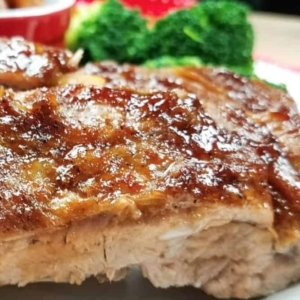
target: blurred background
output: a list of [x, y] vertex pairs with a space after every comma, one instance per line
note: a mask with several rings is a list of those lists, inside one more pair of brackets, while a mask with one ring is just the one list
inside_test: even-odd
[[[267, 59], [294, 68], [300, 69], [300, 0], [231, 0], [246, 3], [252, 8], [252, 12], [249, 17], [255, 32], [255, 45], [253, 53], [255, 58]], [[73, 12], [77, 12], [80, 10], [71, 10], [74, 0], [0, 0], [0, 29], [0, 35], [9, 36], [20, 35], [29, 39], [56, 46], [60, 46], [64, 45], [64, 34], [68, 27]], [[221, 1], [219, 0], [120, 0], [124, 3], [146, 7], [145, 11], [160, 13], [168, 11], [171, 8], [188, 7], [194, 4], [198, 1]], [[28, 6], [40, 6], [40, 14], [26, 15], [19, 14], [12, 17], [13, 9], [3, 9], [9, 7], [14, 8]], [[56, 13], [44, 13], [52, 10], [41, 7], [45, 4], [49, 4]], [[75, 0], [78, 4], [82, 4], [92, 2], [97, 0]], [[159, 16], [159, 14], [154, 14], [154, 16]], [[5, 11], [8, 11], [7, 16]]]
[[296, 15], [300, 15], [300, 1], [298, 0], [283, 0], [285, 1], [279, 0], [240, 0], [240, 1], [248, 3], [254, 10], [259, 11], [270, 12], [287, 14]]

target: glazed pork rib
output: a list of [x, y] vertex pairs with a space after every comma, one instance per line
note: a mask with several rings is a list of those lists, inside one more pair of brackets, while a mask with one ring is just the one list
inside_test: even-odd
[[11, 87], [18, 90], [26, 90], [44, 86], [52, 86], [57, 84], [61, 75], [76, 70], [80, 57], [80, 53], [74, 55], [69, 51], [45, 46], [38, 43], [30, 43], [20, 37], [15, 37], [11, 39], [0, 37], [0, 85]]
[[[247, 80], [222, 70], [199, 68], [176, 68], [151, 70], [108, 62], [88, 65], [59, 79], [64, 85], [19, 93], [9, 89], [0, 89], [0, 239], [0, 284], [17, 284], [22, 286], [32, 282], [47, 281], [80, 283], [90, 276], [118, 280], [125, 276], [128, 268], [139, 267], [145, 276], [157, 287], [193, 285], [218, 298], [249, 298], [274, 292], [300, 279], [299, 195], [300, 191], [298, 139], [299, 141], [299, 116], [295, 105], [286, 93], [277, 91], [258, 81]], [[83, 78], [90, 79], [93, 85], [76, 83]], [[256, 109], [266, 102], [265, 109]]]

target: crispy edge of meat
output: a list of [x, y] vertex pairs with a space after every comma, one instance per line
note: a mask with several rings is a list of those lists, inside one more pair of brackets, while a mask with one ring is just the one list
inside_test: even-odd
[[1, 58], [0, 65], [0, 84], [9, 88], [13, 88], [17, 90], [28, 90], [46, 86], [56, 86], [59, 82], [60, 78], [63, 74], [76, 71], [83, 54], [82, 50], [78, 50], [75, 54], [66, 49], [62, 49], [28, 41], [21, 37], [6, 38], [2, 37], [0, 39], [0, 54]]

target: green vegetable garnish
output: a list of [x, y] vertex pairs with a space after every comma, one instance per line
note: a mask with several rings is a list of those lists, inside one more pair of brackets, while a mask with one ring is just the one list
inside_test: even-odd
[[163, 56], [151, 60], [147, 60], [143, 65], [150, 68], [158, 68], [176, 66], [193, 66], [197, 67], [199, 66], [203, 66], [203, 63], [200, 58], [192, 56], [177, 57], [167, 56]]
[[224, 66], [234, 70], [243, 75], [251, 75], [253, 71], [253, 62], [252, 55], [254, 40], [253, 28], [247, 20], [248, 8], [244, 5], [229, 1], [207, 1], [197, 5], [189, 10], [184, 9], [173, 13], [158, 21], [151, 32], [151, 42], [149, 46], [149, 53], [148, 57], [171, 55], [175, 57], [186, 56], [195, 56], [201, 58], [204, 64], [219, 66]]
[[260, 80], [268, 85], [273, 88], [282, 90], [286, 92], [287, 92], [287, 86], [285, 84], [281, 83], [276, 83], [276, 84], [266, 80], [261, 79], [257, 77], [253, 77], [255, 78], [259, 80]]
[[80, 5], [80, 8], [76, 9], [76, 11], [73, 17], [72, 17], [68, 31], [66, 32], [65, 41], [68, 48], [74, 51], [81, 47], [79, 40], [83, 26], [84, 22], [87, 22], [88, 20], [92, 21], [96, 18], [101, 5], [103, 5], [99, 2], [95, 1], [88, 5]]
[[144, 39], [148, 33], [147, 22], [140, 14], [138, 10], [134, 10], [126, 9], [118, 0], [109, 0], [103, 3], [96, 3], [89, 11], [90, 15], [85, 13], [81, 20], [81, 26], [69, 30], [68, 35], [73, 37], [66, 43], [72, 51], [78, 48], [85, 50], [85, 60], [101, 61], [102, 60], [112, 59], [121, 63], [125, 62], [140, 63], [143, 59], [141, 57], [145, 51], [146, 44], [144, 43]]
[[67, 46], [73, 50], [80, 48], [84, 49], [86, 60], [98, 61], [110, 59], [122, 63], [144, 64], [148, 66], [152, 60], [152, 65], [160, 63], [161, 65], [166, 63], [176, 65], [193, 64], [203, 64], [213, 66], [223, 66], [243, 75], [251, 76], [253, 72], [253, 62], [252, 55], [254, 39], [252, 27], [247, 19], [249, 9], [245, 5], [230, 1], [209, 1], [201, 2], [190, 9], [182, 9], [169, 14], [157, 21], [153, 28], [148, 28], [146, 20], [140, 15], [138, 11], [125, 8], [118, 0], [108, 0], [102, 4], [96, 3], [90, 11], [78, 16], [78, 21], [74, 20], [67, 35]]

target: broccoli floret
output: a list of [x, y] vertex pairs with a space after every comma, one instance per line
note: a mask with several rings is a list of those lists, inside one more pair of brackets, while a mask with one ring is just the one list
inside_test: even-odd
[[79, 36], [82, 29], [82, 24], [88, 20], [90, 19], [93, 20], [95, 19], [98, 12], [102, 3], [96, 1], [92, 3], [87, 5], [88, 4], [80, 4], [76, 7], [75, 8], [73, 16], [72, 16], [70, 24], [65, 36], [65, 41], [66, 45], [69, 49], [74, 51], [81, 47], [80, 43], [79, 42]]
[[167, 56], [163, 56], [161, 57], [155, 58], [151, 60], [147, 60], [143, 65], [150, 68], [158, 68], [174, 66], [195, 66], [195, 67], [199, 66], [203, 66], [203, 63], [200, 58], [192, 56], [177, 57]]
[[283, 91], [288, 92], [288, 90], [286, 84], [282, 83], [274, 83], [264, 79], [262, 79], [258, 77], [254, 76], [253, 78], [261, 81], [265, 83], [271, 87], [275, 89], [279, 89]]
[[140, 15], [139, 11], [126, 8], [117, 0], [108, 0], [104, 2], [96, 2], [91, 7], [86, 9], [74, 19], [67, 34], [67, 46], [73, 50], [81, 47], [84, 51], [86, 60], [102, 60], [111, 59], [121, 63], [143, 64], [147, 61], [146, 65], [150, 65], [149, 60], [154, 60], [151, 65], [192, 65], [191, 57], [197, 60], [202, 64], [213, 66], [224, 66], [242, 75], [252, 75], [253, 69], [252, 51], [254, 37], [252, 27], [247, 20], [248, 10], [247, 6], [226, 0], [213, 0], [201, 2], [190, 9], [182, 9], [169, 14], [158, 20], [150, 30], [147, 26], [147, 21]]
[[248, 10], [247, 6], [229, 1], [206, 1], [197, 5], [193, 8], [180, 10], [172, 13], [157, 22], [151, 31], [149, 40], [148, 55], [151, 58], [159, 56], [171, 55], [176, 57], [185, 56], [193, 56], [200, 57], [203, 63], [218, 66], [224, 66], [245, 75], [251, 75], [253, 71], [253, 64], [252, 53], [254, 41], [254, 36], [251, 24], [247, 21]]
[[68, 46], [73, 48], [83, 48], [85, 55], [85, 60], [98, 60], [98, 61], [110, 59], [115, 60], [121, 63], [126, 62], [139, 63], [145, 60], [144, 54], [146, 53], [145, 49], [146, 45], [144, 41], [148, 32], [146, 20], [140, 14], [138, 10], [132, 10], [126, 9], [118, 0], [108, 0], [105, 2], [94, 6], [91, 11], [91, 15], [85, 14], [80, 26], [76, 28], [73, 33], [69, 33], [69, 42]]
[[[150, 59], [143, 63], [143, 66], [150, 68], [176, 67], [177, 66], [190, 66], [199, 67], [203, 66], [210, 67], [214, 67], [215, 65], [204, 63], [203, 62], [199, 57], [191, 56], [176, 57], [168, 56], [161, 56], [163, 57], [159, 57], [152, 59]], [[250, 77], [253, 75], [252, 70], [252, 65], [250, 66], [235, 66], [225, 67], [235, 73], [248, 77]]]

